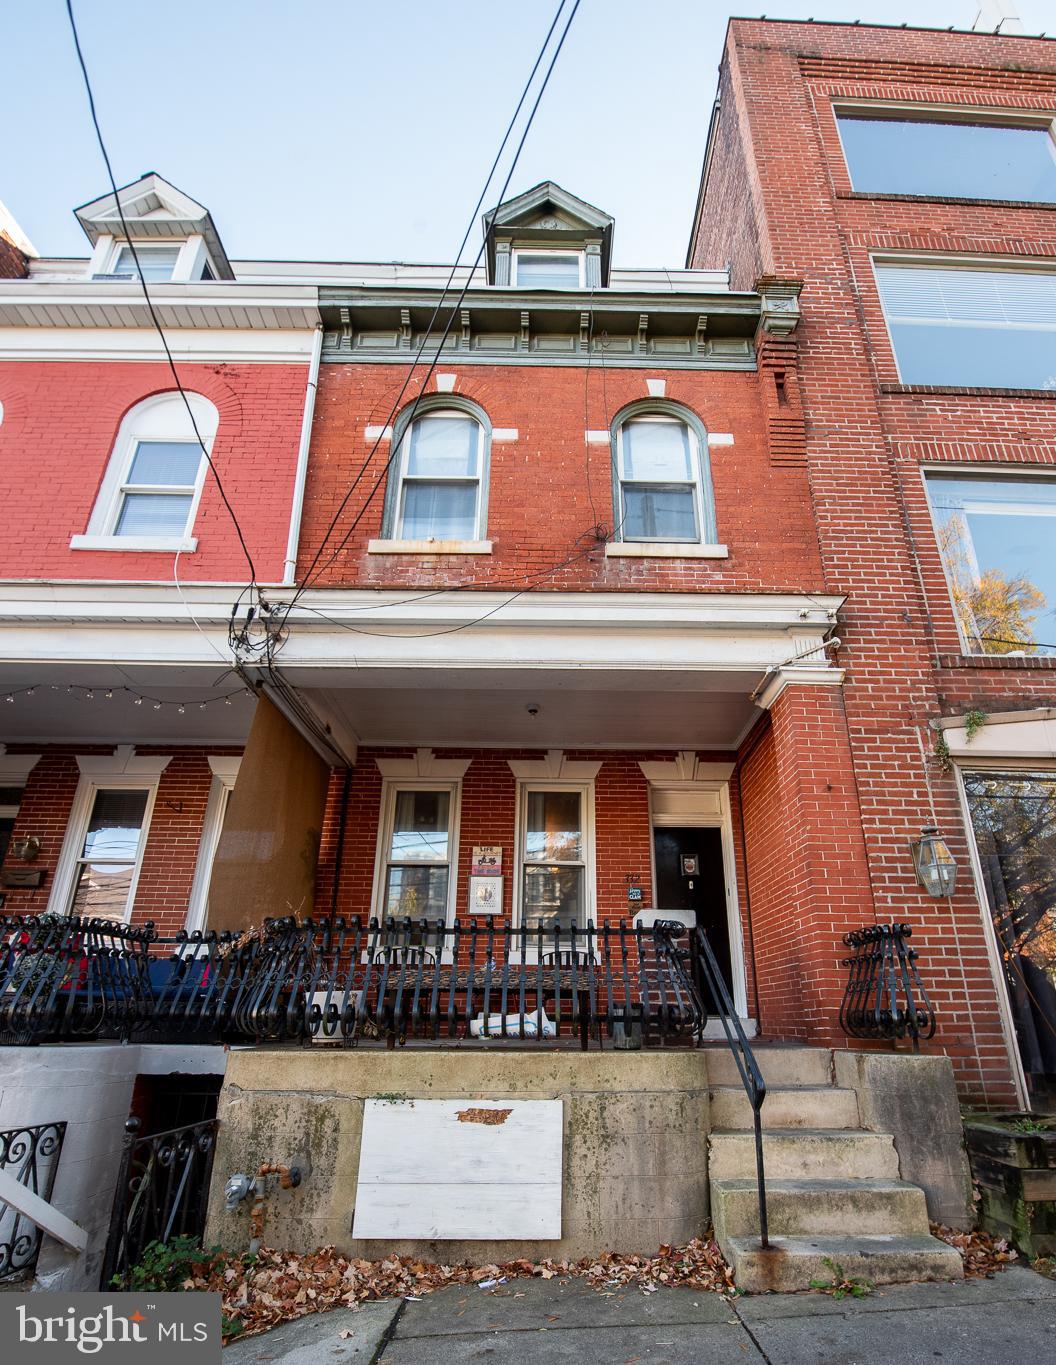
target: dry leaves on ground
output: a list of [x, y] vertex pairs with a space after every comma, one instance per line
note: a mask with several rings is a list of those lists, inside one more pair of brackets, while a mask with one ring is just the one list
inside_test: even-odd
[[223, 1313], [235, 1329], [224, 1338], [256, 1334], [300, 1316], [340, 1307], [356, 1308], [361, 1301], [423, 1295], [454, 1284], [479, 1285], [492, 1281], [498, 1286], [518, 1278], [581, 1279], [602, 1292], [615, 1286], [638, 1287], [650, 1293], [658, 1287], [680, 1285], [706, 1291], [736, 1293], [731, 1272], [714, 1241], [697, 1238], [682, 1248], [663, 1246], [656, 1257], [608, 1255], [580, 1260], [517, 1260], [500, 1265], [438, 1265], [395, 1255], [377, 1262], [344, 1257], [331, 1246], [303, 1256], [263, 1248], [255, 1259], [221, 1255], [203, 1261], [183, 1286], [186, 1290], [217, 1291], [223, 1295]]
[[989, 1278], [1010, 1263], [1018, 1259], [1018, 1253], [1006, 1240], [981, 1231], [962, 1232], [933, 1222], [931, 1229], [933, 1235], [957, 1249], [961, 1254], [966, 1278]]

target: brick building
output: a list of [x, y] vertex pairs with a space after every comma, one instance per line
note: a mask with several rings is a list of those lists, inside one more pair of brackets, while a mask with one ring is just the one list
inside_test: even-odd
[[[1056, 1064], [1051, 953], [1045, 939], [1053, 908], [1054, 702], [1056, 566], [1051, 530], [1056, 509], [1056, 353], [1053, 101], [1056, 96], [1056, 47], [1044, 39], [830, 24], [731, 20], [689, 252], [689, 263], [730, 261], [735, 289], [764, 276], [801, 279], [803, 315], [784, 373], [808, 416], [802, 457], [811, 492], [826, 591], [842, 595], [839, 663], [846, 671], [838, 743], [853, 779], [853, 819], [862, 836], [854, 879], [838, 889], [803, 887], [755, 943], [792, 938], [809, 899], [818, 907], [820, 969], [808, 990], [831, 1011], [838, 982], [825, 979], [833, 929], [866, 916], [909, 919], [928, 961], [946, 1048], [958, 1053], [963, 1087], [993, 1102], [1049, 1092]], [[962, 871], [953, 897], [932, 900], [916, 885], [907, 842], [928, 824], [940, 827]], [[749, 864], [774, 858], [775, 829], [746, 833]], [[765, 765], [772, 739], [763, 737], [754, 762]]]

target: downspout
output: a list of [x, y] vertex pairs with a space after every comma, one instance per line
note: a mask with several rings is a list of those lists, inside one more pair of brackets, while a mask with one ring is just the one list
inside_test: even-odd
[[283, 579], [283, 586], [293, 586], [296, 581], [296, 563], [298, 551], [310, 444], [323, 340], [323, 324], [319, 321], [314, 332], [299, 443], [289, 531]]

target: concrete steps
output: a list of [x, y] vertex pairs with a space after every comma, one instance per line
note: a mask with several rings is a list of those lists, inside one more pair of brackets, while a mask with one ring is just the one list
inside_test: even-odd
[[831, 1283], [837, 1274], [825, 1263], [827, 1259], [840, 1267], [844, 1276], [882, 1284], [927, 1280], [955, 1280], [964, 1277], [960, 1255], [955, 1249], [930, 1236], [857, 1236], [773, 1237], [769, 1251], [762, 1251], [757, 1239], [728, 1239], [722, 1250], [734, 1267], [737, 1286], [746, 1293], [788, 1292], [809, 1288], [812, 1280]]
[[764, 1252], [759, 1243], [753, 1115], [730, 1053], [708, 1055], [712, 1126], [709, 1142], [709, 1173], [715, 1237], [733, 1269], [737, 1286], [747, 1292], [786, 1291], [809, 1288], [811, 1280], [831, 1282], [837, 1273], [825, 1265], [826, 1258], [840, 1265], [844, 1275], [877, 1283], [963, 1278], [959, 1252], [930, 1236], [925, 1195], [919, 1187], [901, 1180], [893, 1136], [861, 1129], [856, 1092], [832, 1085], [832, 1053], [825, 1049], [762, 1047], [755, 1052], [769, 1089], [761, 1114], [771, 1248]]
[[[763, 1112], [767, 1128], [854, 1129], [859, 1127], [859, 1112], [856, 1091], [828, 1086], [798, 1086], [768, 1089]], [[753, 1126], [752, 1109], [743, 1086], [716, 1086], [710, 1090], [710, 1113], [713, 1128], [725, 1130], [747, 1129]]]

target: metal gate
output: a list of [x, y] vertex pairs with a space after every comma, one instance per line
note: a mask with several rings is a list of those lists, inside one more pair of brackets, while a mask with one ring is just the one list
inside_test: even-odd
[[[67, 1125], [62, 1122], [0, 1131], [0, 1169], [31, 1191], [50, 1202]], [[21, 1281], [32, 1277], [41, 1245], [42, 1231], [35, 1223], [10, 1205], [0, 1200], [0, 1282]]]
[[204, 1231], [218, 1120], [213, 1119], [151, 1135], [139, 1135], [139, 1120], [130, 1118], [117, 1184], [100, 1288], [126, 1287], [131, 1269], [141, 1258], [144, 1248], [154, 1241], [165, 1243], [178, 1236], [201, 1237]]

